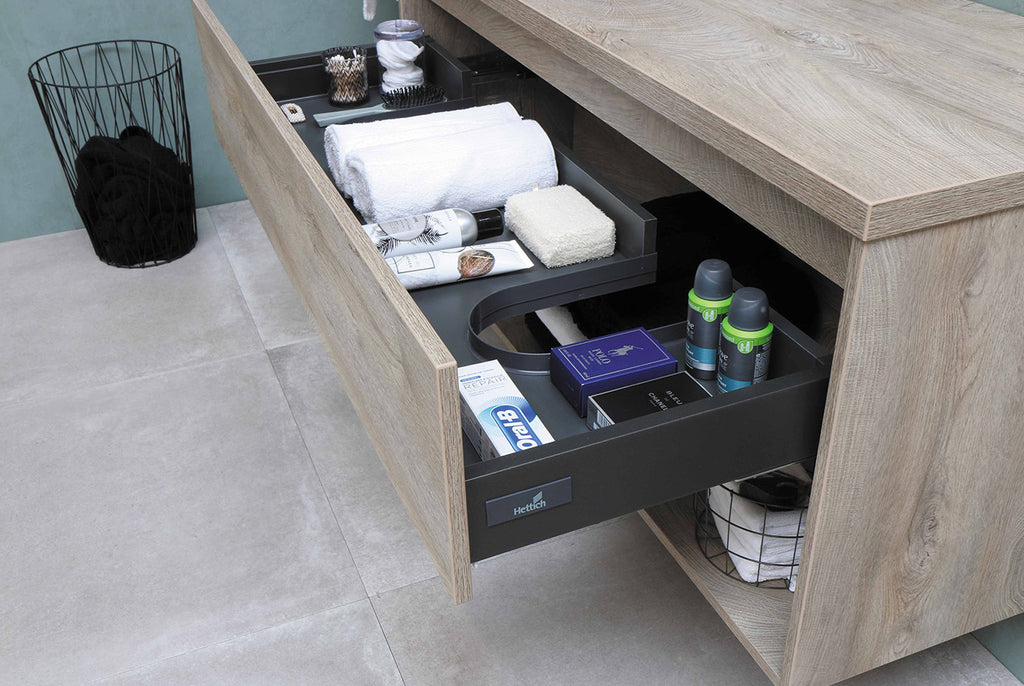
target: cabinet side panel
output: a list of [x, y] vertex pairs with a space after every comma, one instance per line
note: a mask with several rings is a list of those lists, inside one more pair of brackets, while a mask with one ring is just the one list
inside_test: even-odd
[[1024, 611], [1024, 398], [1024, 318], [1019, 315], [1024, 287], [1024, 210], [1010, 210], [854, 247], [824, 425], [806, 545], [793, 612], [783, 684], [830, 684]]
[[388, 473], [456, 603], [470, 599], [471, 592], [464, 476], [455, 362], [428, 322], [373, 248], [355, 218], [203, 0], [194, 0], [193, 8], [217, 135], [278, 255], [319, 330], [335, 366]]
[[[527, 67], [546, 81], [678, 173], [725, 205], [837, 284], [844, 284], [852, 237], [840, 228], [738, 163], [633, 98], [483, 3], [466, 0], [433, 0], [436, 4]], [[429, 0], [404, 0], [405, 6], [430, 4]], [[644, 170], [631, 169], [628, 173], [643, 174]]]

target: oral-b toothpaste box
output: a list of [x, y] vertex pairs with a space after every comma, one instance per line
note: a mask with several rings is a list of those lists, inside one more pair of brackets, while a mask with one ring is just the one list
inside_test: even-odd
[[552, 349], [550, 358], [551, 368], [551, 380], [581, 417], [586, 416], [588, 396], [674, 373], [677, 369], [677, 361], [642, 327], [632, 329]]
[[554, 439], [498, 361], [494, 360], [458, 368], [458, 374], [461, 402], [461, 412], [463, 431], [482, 459], [489, 459], [548, 443]]

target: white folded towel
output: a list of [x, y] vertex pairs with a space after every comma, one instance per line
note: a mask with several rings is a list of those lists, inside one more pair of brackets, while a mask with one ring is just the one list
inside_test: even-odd
[[534, 120], [521, 120], [474, 129], [456, 134], [420, 139], [356, 150], [349, 155], [353, 204], [369, 222], [387, 221], [445, 208], [459, 208], [476, 211], [503, 205], [509, 196], [535, 188], [545, 188], [556, 185], [557, 173], [554, 152], [546, 133]]
[[490, 105], [372, 122], [331, 125], [325, 128], [324, 140], [327, 162], [339, 189], [348, 196], [352, 195], [350, 183], [351, 174], [348, 165], [348, 157], [354, 151], [362, 148], [458, 133], [495, 124], [520, 120], [519, 114], [509, 102]]
[[790, 591], [795, 587], [806, 522], [806, 509], [775, 511], [736, 494], [740, 486], [736, 481], [709, 489], [709, 501], [718, 531], [741, 578], [750, 583], [783, 578], [790, 578]]

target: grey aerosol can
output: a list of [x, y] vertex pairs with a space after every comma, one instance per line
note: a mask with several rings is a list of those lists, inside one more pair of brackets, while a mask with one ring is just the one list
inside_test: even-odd
[[715, 379], [718, 346], [721, 322], [729, 311], [732, 298], [732, 278], [730, 266], [721, 259], [709, 259], [701, 262], [696, 272], [694, 286], [689, 292], [685, 341], [685, 366], [692, 376], [702, 379]]
[[722, 323], [718, 357], [717, 385], [720, 391], [727, 392], [761, 382], [767, 379], [773, 325], [769, 321], [768, 298], [761, 289], [745, 287], [737, 290], [733, 296], [730, 312]]

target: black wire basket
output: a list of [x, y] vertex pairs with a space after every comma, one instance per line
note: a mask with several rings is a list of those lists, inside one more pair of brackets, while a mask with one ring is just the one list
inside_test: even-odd
[[758, 587], [794, 589], [796, 576], [799, 568], [807, 510], [806, 504], [809, 486], [784, 503], [742, 482], [730, 482], [699, 493], [694, 498], [697, 542], [706, 558], [727, 575]]
[[189, 253], [197, 239], [191, 146], [180, 55], [175, 48], [155, 41], [119, 40], [79, 45], [49, 54], [30, 65], [28, 76], [65, 175], [72, 197], [99, 259], [118, 267], [145, 267], [166, 263]]

